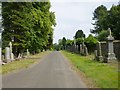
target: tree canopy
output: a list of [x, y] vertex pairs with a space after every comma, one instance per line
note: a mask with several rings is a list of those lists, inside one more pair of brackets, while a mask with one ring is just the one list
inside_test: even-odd
[[95, 26], [93, 31], [92, 29], [91, 32], [97, 35], [98, 35], [102, 32], [100, 31], [107, 30], [109, 29], [107, 28], [111, 28], [112, 33], [113, 31], [113, 37], [114, 35], [115, 39], [119, 39], [120, 41], [120, 36], [119, 38], [120, 34], [120, 4], [116, 5], [114, 5], [109, 9], [111, 10], [107, 10], [107, 8], [106, 7], [102, 5], [96, 8], [93, 14], [93, 20], [95, 20], [95, 23], [92, 24]]
[[35, 53], [44, 49], [50, 49], [52, 45], [53, 37], [53, 30], [52, 26], [54, 26], [56, 25], [55, 18], [55, 13], [50, 11], [50, 6], [51, 8], [50, 2], [2, 2], [2, 8], [3, 24], [5, 31], [4, 29], [3, 36], [3, 47], [9, 46], [8, 45], [8, 43], [13, 40], [13, 49], [14, 53], [16, 56], [20, 53], [26, 51], [24, 50], [28, 49], [31, 51], [29, 52]]
[[75, 35], [75, 39], [84, 37], [85, 39], [85, 35], [82, 30], [78, 30]]

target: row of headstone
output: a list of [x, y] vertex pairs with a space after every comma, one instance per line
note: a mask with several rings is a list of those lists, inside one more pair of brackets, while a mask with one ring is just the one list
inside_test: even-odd
[[85, 43], [81, 44], [80, 45], [80, 54], [83, 55], [87, 56], [88, 54], [88, 50], [86, 46], [86, 45], [83, 44]]
[[6, 47], [5, 50], [5, 59], [3, 55], [2, 54], [2, 59], [5, 60], [3, 61], [7, 63], [15, 60], [14, 57], [14, 55], [11, 50], [12, 50], [11, 47]]
[[[6, 63], [12, 62], [12, 61], [21, 59], [23, 56], [24, 55], [19, 53], [18, 57], [16, 58], [15, 58], [13, 53], [12, 52], [12, 43], [10, 41], [9, 46], [10, 47], [5, 47], [5, 55], [6, 56], [2, 55], [2, 61], [4, 61]], [[28, 57], [30, 54], [28, 49], [27, 48], [26, 56]]]
[[86, 45], [84, 43], [83, 41], [83, 43], [79, 45], [79, 46], [75, 44], [71, 46], [67, 47], [67, 49], [68, 51], [76, 53], [82, 55], [87, 56], [88, 54], [88, 49]]
[[108, 54], [107, 52], [107, 58], [104, 59], [103, 55], [102, 54], [101, 46], [101, 42], [98, 42], [98, 50], [95, 50], [95, 60], [98, 60], [102, 62], [111, 62], [112, 60], [116, 60], [116, 59], [113, 46], [113, 42], [114, 38], [111, 34], [111, 30], [109, 28], [109, 36], [107, 38], [107, 43], [108, 47], [107, 45], [108, 49], [107, 48], [108, 52], [107, 50]]

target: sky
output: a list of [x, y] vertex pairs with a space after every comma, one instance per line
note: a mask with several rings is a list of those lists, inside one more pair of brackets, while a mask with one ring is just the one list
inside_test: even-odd
[[99, 6], [102, 5], [106, 6], [108, 10], [112, 7], [113, 4], [116, 5], [118, 4], [119, 0], [107, 0], [107, 2], [104, 2], [104, 0], [83, 0], [85, 1], [81, 0], [60, 0], [62, 1], [55, 0], [51, 0], [51, 4], [52, 6], [50, 10], [54, 12], [55, 12], [56, 20], [57, 25], [54, 28], [53, 43], [58, 43], [58, 40], [63, 38], [64, 36], [66, 39], [70, 39], [73, 40], [73, 36], [74, 37], [77, 30], [83, 30], [84, 34], [85, 32], [86, 38], [90, 33], [90, 29], [94, 29], [94, 27], [91, 23], [95, 22], [92, 19], [94, 10]]

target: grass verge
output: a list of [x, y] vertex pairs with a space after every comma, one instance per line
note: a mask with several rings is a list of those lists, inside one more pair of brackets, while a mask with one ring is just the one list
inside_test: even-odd
[[62, 51], [63, 54], [72, 62], [74, 66], [80, 70], [85, 76], [87, 80], [91, 80], [94, 87], [105, 88], [118, 88], [118, 68], [117, 64], [112, 65], [105, 63], [101, 63], [93, 60], [93, 55], [86, 56], [82, 56], [75, 54], [65, 51]]
[[41, 53], [34, 55], [32, 55], [25, 59], [17, 61], [11, 62], [5, 65], [2, 65], [0, 68], [0, 74], [3, 73], [1, 74], [6, 74], [10, 72], [22, 69], [27, 68], [32, 65], [39, 62], [41, 57], [49, 53], [50, 52], [41, 52]]

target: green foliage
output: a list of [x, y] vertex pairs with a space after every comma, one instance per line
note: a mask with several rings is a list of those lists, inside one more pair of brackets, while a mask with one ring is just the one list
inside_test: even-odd
[[105, 41], [109, 34], [109, 32], [105, 30], [101, 31], [100, 33], [97, 37], [98, 40], [101, 41]]
[[74, 41], [69, 39], [67, 39], [66, 44], [68, 46], [69, 46], [73, 45]]
[[78, 30], [75, 35], [75, 39], [84, 37], [85, 39], [85, 35], [82, 30]]
[[98, 41], [91, 33], [85, 40], [85, 42], [88, 48], [88, 51], [91, 52], [89, 53], [94, 52], [95, 47]]
[[28, 48], [31, 53], [35, 53], [38, 52], [39, 48], [42, 52], [43, 49], [49, 49], [52, 47], [53, 37], [53, 30], [52, 26], [54, 25], [55, 27], [56, 23], [55, 20], [55, 16], [54, 12], [51, 12], [49, 11], [51, 6], [50, 7], [50, 2], [4, 2], [2, 3], [3, 9], [2, 7], [3, 19], [3, 25], [5, 29], [3, 33], [3, 48], [7, 46], [9, 45], [7, 44], [11, 41], [12, 37], [14, 39], [13, 44], [13, 50], [15, 55], [17, 56], [20, 52], [24, 52]]
[[76, 45], [80, 45], [83, 41], [83, 39], [81, 38], [77, 38], [76, 41]]
[[109, 12], [108, 19], [108, 25], [111, 29], [113, 33], [114, 38], [120, 40], [120, 5], [115, 6], [113, 5], [109, 11], [107, 12]]
[[111, 28], [111, 30], [113, 33], [114, 38], [120, 40], [120, 36], [119, 38], [120, 34], [120, 4], [116, 5], [117, 6], [113, 5], [110, 9], [111, 10], [107, 10], [107, 8], [106, 7], [102, 5], [96, 8], [93, 14], [94, 15], [93, 20], [95, 20], [95, 23], [92, 25], [95, 25], [95, 29], [90, 31], [93, 33], [99, 35], [101, 31], [106, 30], [109, 28]]
[[90, 31], [93, 33], [100, 33], [100, 31], [104, 29], [105, 30], [107, 30], [108, 27], [106, 23], [107, 23], [107, 20], [106, 19], [108, 14], [107, 9], [105, 6], [101, 5], [102, 6], [97, 7], [94, 12], [93, 15], [94, 15], [93, 20], [95, 20], [95, 23], [92, 25], [95, 25], [95, 30]]
[[60, 48], [59, 44], [55, 43], [56, 44], [53, 44], [54, 51], [55, 50], [59, 51], [60, 49]]

